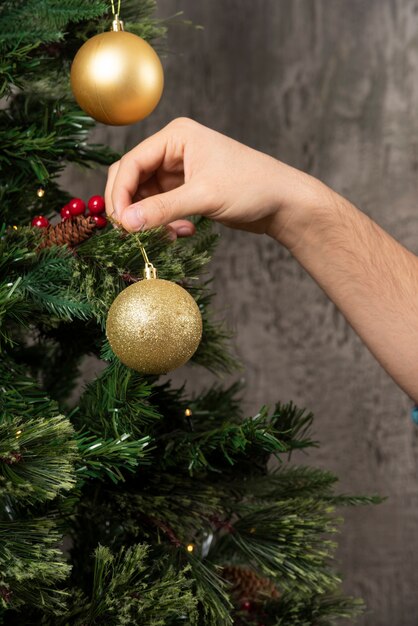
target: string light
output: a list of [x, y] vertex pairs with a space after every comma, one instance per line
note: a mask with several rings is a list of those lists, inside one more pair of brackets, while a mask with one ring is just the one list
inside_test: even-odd
[[22, 434], [22, 430], [18, 430], [16, 433], [16, 438], [17, 438]]
[[43, 198], [45, 194], [45, 189], [43, 185], [39, 186], [36, 193], [39, 198]]
[[186, 546], [186, 550], [190, 553], [192, 553], [194, 550], [194, 546], [193, 544], [189, 544]]
[[192, 416], [192, 414], [193, 414], [191, 409], [189, 408], [188, 407], [185, 411], [185, 416], [188, 417]]

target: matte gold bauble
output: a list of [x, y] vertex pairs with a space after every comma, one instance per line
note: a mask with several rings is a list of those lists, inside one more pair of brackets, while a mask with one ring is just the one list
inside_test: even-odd
[[181, 366], [189, 360], [196, 350], [200, 342], [202, 334], [202, 318], [196, 302], [187, 291], [175, 283], [155, 278], [150, 278], [135, 283], [124, 290], [116, 297], [109, 310], [106, 327], [106, 333], [112, 350], [125, 365], [143, 374], [162, 374]]
[[157, 105], [162, 95], [164, 79], [162, 66], [159, 57], [151, 46], [141, 38], [131, 33], [119, 29], [122, 22], [118, 21], [113, 23], [115, 30], [96, 35], [90, 39], [78, 50], [71, 68], [71, 84], [74, 95], [80, 107], [89, 115], [100, 122], [111, 125], [126, 125], [134, 123], [148, 116]]

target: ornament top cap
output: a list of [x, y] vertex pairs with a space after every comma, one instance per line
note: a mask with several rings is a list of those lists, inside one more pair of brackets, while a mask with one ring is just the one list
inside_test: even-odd
[[112, 23], [111, 31], [116, 32], [124, 31], [124, 25], [123, 21], [119, 19], [119, 15], [117, 14], [115, 14]]
[[146, 262], [143, 272], [144, 279], [156, 279], [157, 277], [157, 270], [153, 265], [152, 263], [148, 262]]

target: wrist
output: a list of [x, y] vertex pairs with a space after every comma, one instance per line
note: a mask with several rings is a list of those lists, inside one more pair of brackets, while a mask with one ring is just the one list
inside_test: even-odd
[[309, 236], [315, 236], [315, 232], [322, 231], [337, 217], [344, 203], [350, 204], [343, 198], [316, 178], [301, 172], [297, 172], [297, 176], [287, 188], [291, 190], [287, 197], [283, 198], [283, 185], [279, 191], [275, 214], [268, 234], [288, 249], [291, 253], [302, 245]]

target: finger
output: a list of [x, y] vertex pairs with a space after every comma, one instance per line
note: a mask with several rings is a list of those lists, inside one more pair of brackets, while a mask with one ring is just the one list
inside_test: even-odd
[[121, 214], [121, 221], [125, 229], [132, 231], [144, 230], [162, 225], [166, 225], [193, 214], [207, 214], [210, 208], [202, 198], [206, 198], [197, 185], [191, 183], [187, 183], [171, 191], [149, 197], [141, 201], [126, 208]]
[[171, 241], [175, 241], [179, 237], [186, 237], [191, 236], [195, 233], [196, 229], [193, 223], [188, 220], [177, 220], [171, 223], [166, 226], [166, 230], [168, 237]]
[[118, 219], [120, 219], [122, 211], [131, 204], [139, 185], [147, 181], [162, 164], [166, 155], [167, 141], [167, 133], [161, 131], [142, 142], [132, 150], [124, 155], [120, 161], [118, 170], [114, 180], [111, 194], [112, 196], [112, 205]]
[[117, 161], [110, 166], [108, 170], [108, 176], [106, 185], [105, 190], [105, 205], [106, 213], [111, 220], [114, 213], [112, 198], [112, 191], [114, 182], [119, 166], [120, 161]]
[[168, 224], [168, 228], [172, 229], [178, 237], [185, 237], [194, 235], [196, 231], [195, 225], [188, 220], [177, 220]]
[[170, 227], [170, 225], [167, 225], [166, 230], [166, 234], [169, 240], [173, 241], [177, 240], [177, 234], [175, 230]]

